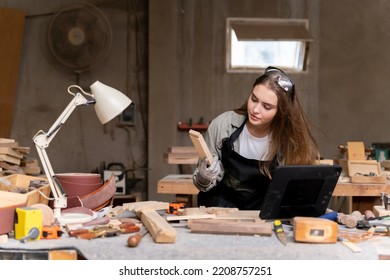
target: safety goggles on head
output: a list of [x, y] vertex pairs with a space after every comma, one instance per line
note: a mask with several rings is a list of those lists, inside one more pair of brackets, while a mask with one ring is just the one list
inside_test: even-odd
[[293, 99], [295, 94], [295, 84], [293, 81], [286, 73], [279, 69], [275, 67], [270, 66], [268, 67], [267, 67], [264, 74], [268, 74], [277, 76], [277, 82], [281, 88], [282, 87], [286, 92], [291, 94], [291, 98]]

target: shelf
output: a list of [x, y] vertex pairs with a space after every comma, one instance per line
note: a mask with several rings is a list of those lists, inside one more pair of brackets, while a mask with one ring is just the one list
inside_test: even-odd
[[189, 124], [191, 123], [185, 123], [179, 122], [177, 128], [178, 126], [178, 130], [187, 131], [189, 131], [191, 129], [199, 131], [206, 131], [208, 128], [209, 124], [207, 123], [195, 123]]

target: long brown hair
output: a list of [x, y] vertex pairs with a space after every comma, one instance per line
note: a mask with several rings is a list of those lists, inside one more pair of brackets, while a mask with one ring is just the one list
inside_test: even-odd
[[[253, 85], [252, 89], [256, 86], [261, 84], [274, 91], [278, 99], [277, 108], [277, 112], [271, 124], [271, 139], [267, 156], [267, 161], [259, 167], [263, 174], [270, 175], [270, 165], [272, 160], [276, 160], [277, 164], [286, 165], [314, 165], [319, 158], [319, 152], [317, 144], [309, 128], [309, 123], [302, 108], [297, 95], [292, 92], [287, 92], [278, 84], [276, 75], [264, 74], [256, 79]], [[248, 115], [247, 101], [242, 106], [234, 110], [237, 114]]]

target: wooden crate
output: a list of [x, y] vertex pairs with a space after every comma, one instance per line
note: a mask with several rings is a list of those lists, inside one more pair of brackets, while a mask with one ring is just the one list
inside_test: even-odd
[[[0, 202], [9, 201], [9, 200], [21, 202], [25, 202], [27, 207], [37, 203], [44, 204], [48, 205], [48, 199], [47, 199], [50, 195], [51, 190], [49, 184], [46, 180], [46, 178], [30, 176], [26, 175], [18, 174], [14, 174], [9, 176], [3, 177], [3, 178], [11, 183], [11, 186], [1, 181], [0, 182]], [[23, 194], [19, 193], [10, 192], [13, 188], [20, 187], [26, 189], [28, 189], [30, 182], [35, 180], [42, 181], [46, 181], [47, 183], [36, 189]]]
[[[352, 183], [375, 183], [384, 184], [387, 180], [386, 175], [382, 174], [380, 163], [376, 161], [372, 160], [348, 160], [348, 172]], [[366, 176], [371, 173], [375, 174], [375, 176]]]

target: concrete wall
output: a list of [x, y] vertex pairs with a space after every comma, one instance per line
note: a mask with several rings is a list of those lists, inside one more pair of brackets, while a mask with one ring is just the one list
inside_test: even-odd
[[[94, 1], [97, 7], [103, 12], [111, 27], [112, 33], [112, 44], [107, 56], [87, 70], [80, 73], [72, 71], [57, 61], [49, 50], [47, 30], [53, 15], [60, 9], [76, 1], [0, 1], [1, 6], [16, 9], [23, 9], [26, 13], [26, 25], [16, 107], [11, 137], [18, 141], [20, 146], [31, 146], [31, 157], [38, 158], [32, 138], [38, 130], [47, 131], [72, 99], [72, 97], [67, 91], [68, 85], [79, 84], [89, 92], [89, 85], [98, 80], [123, 92], [136, 104], [136, 126], [123, 126], [117, 118], [103, 126], [98, 120], [93, 107], [77, 107], [53, 140], [47, 150], [54, 172], [89, 172], [102, 169], [110, 163], [122, 163], [127, 168], [133, 170], [127, 175], [145, 179], [136, 186], [146, 193], [147, 145], [146, 141], [147, 109], [147, 36], [147, 1]], [[92, 1], [78, 1], [78, 3]]]
[[[170, 145], [191, 145], [187, 132], [177, 131], [177, 123], [191, 118], [195, 121], [202, 117], [207, 121], [224, 111], [237, 107], [247, 96], [257, 74], [228, 74], [225, 70], [225, 17], [259, 17], [308, 18], [314, 41], [310, 51], [309, 72], [301, 74], [294, 74], [298, 92], [309, 117], [324, 158], [338, 157], [337, 146], [351, 140], [364, 141], [368, 147], [373, 142], [388, 142], [388, 75], [390, 56], [387, 51], [390, 43], [389, 32], [390, 20], [388, 16], [390, 2], [381, 0], [364, 1], [344, 0], [172, 0], [94, 1], [108, 17], [113, 29], [113, 45], [108, 57], [95, 68], [81, 76], [81, 82], [87, 83], [98, 79], [125, 92], [137, 105], [136, 127], [124, 128], [119, 126], [117, 120], [103, 127], [99, 123], [92, 108], [78, 108], [49, 147], [49, 155], [56, 172], [86, 172], [98, 166], [101, 161], [130, 163], [141, 173], [147, 177], [148, 198], [152, 200], [173, 200], [171, 196], [157, 195], [156, 190], [157, 181], [165, 175], [178, 172], [178, 166], [163, 163], [162, 155]], [[54, 12], [64, 5], [75, 1], [0, 0], [0, 6], [25, 10], [27, 14], [21, 69], [12, 135], [22, 146], [31, 146], [32, 156], [36, 155], [31, 138], [39, 129], [47, 130], [71, 99], [65, 90], [69, 85], [79, 82], [76, 74], [60, 66], [48, 53], [46, 31], [50, 19]]]
[[178, 172], [178, 167], [174, 165], [163, 164], [162, 155], [169, 146], [192, 145], [187, 131], [178, 131], [177, 126], [178, 121], [186, 122], [190, 117], [194, 122], [202, 117], [208, 122], [218, 114], [237, 107], [243, 103], [249, 95], [254, 80], [260, 73], [242, 74], [227, 73], [225, 67], [226, 17], [255, 17], [308, 18], [315, 28], [312, 32], [315, 39], [310, 55], [310, 65], [307, 73], [293, 75], [297, 85], [297, 90], [312, 122], [316, 125], [318, 113], [317, 58], [318, 46], [317, 42], [318, 1], [259, 1], [255, 0], [237, 1], [218, 0], [208, 1], [174, 0], [164, 1], [163, 7], [159, 0], [150, 0], [149, 5], [149, 139], [149, 195], [151, 199], [173, 199], [166, 195], [155, 194], [157, 181], [165, 175]]
[[390, 10], [390, 1], [342, 1], [332, 0], [330, 1], [320, 1], [319, 15], [320, 23], [320, 33], [319, 41], [320, 51], [319, 70], [318, 74], [320, 98], [320, 122], [323, 133], [319, 139], [323, 154], [329, 157], [337, 156], [337, 146], [348, 141], [364, 141], [365, 145], [369, 146], [374, 142], [390, 142], [390, 134], [388, 127], [390, 122], [389, 107], [390, 97], [389, 84], [390, 62], [390, 19], [388, 15]]

